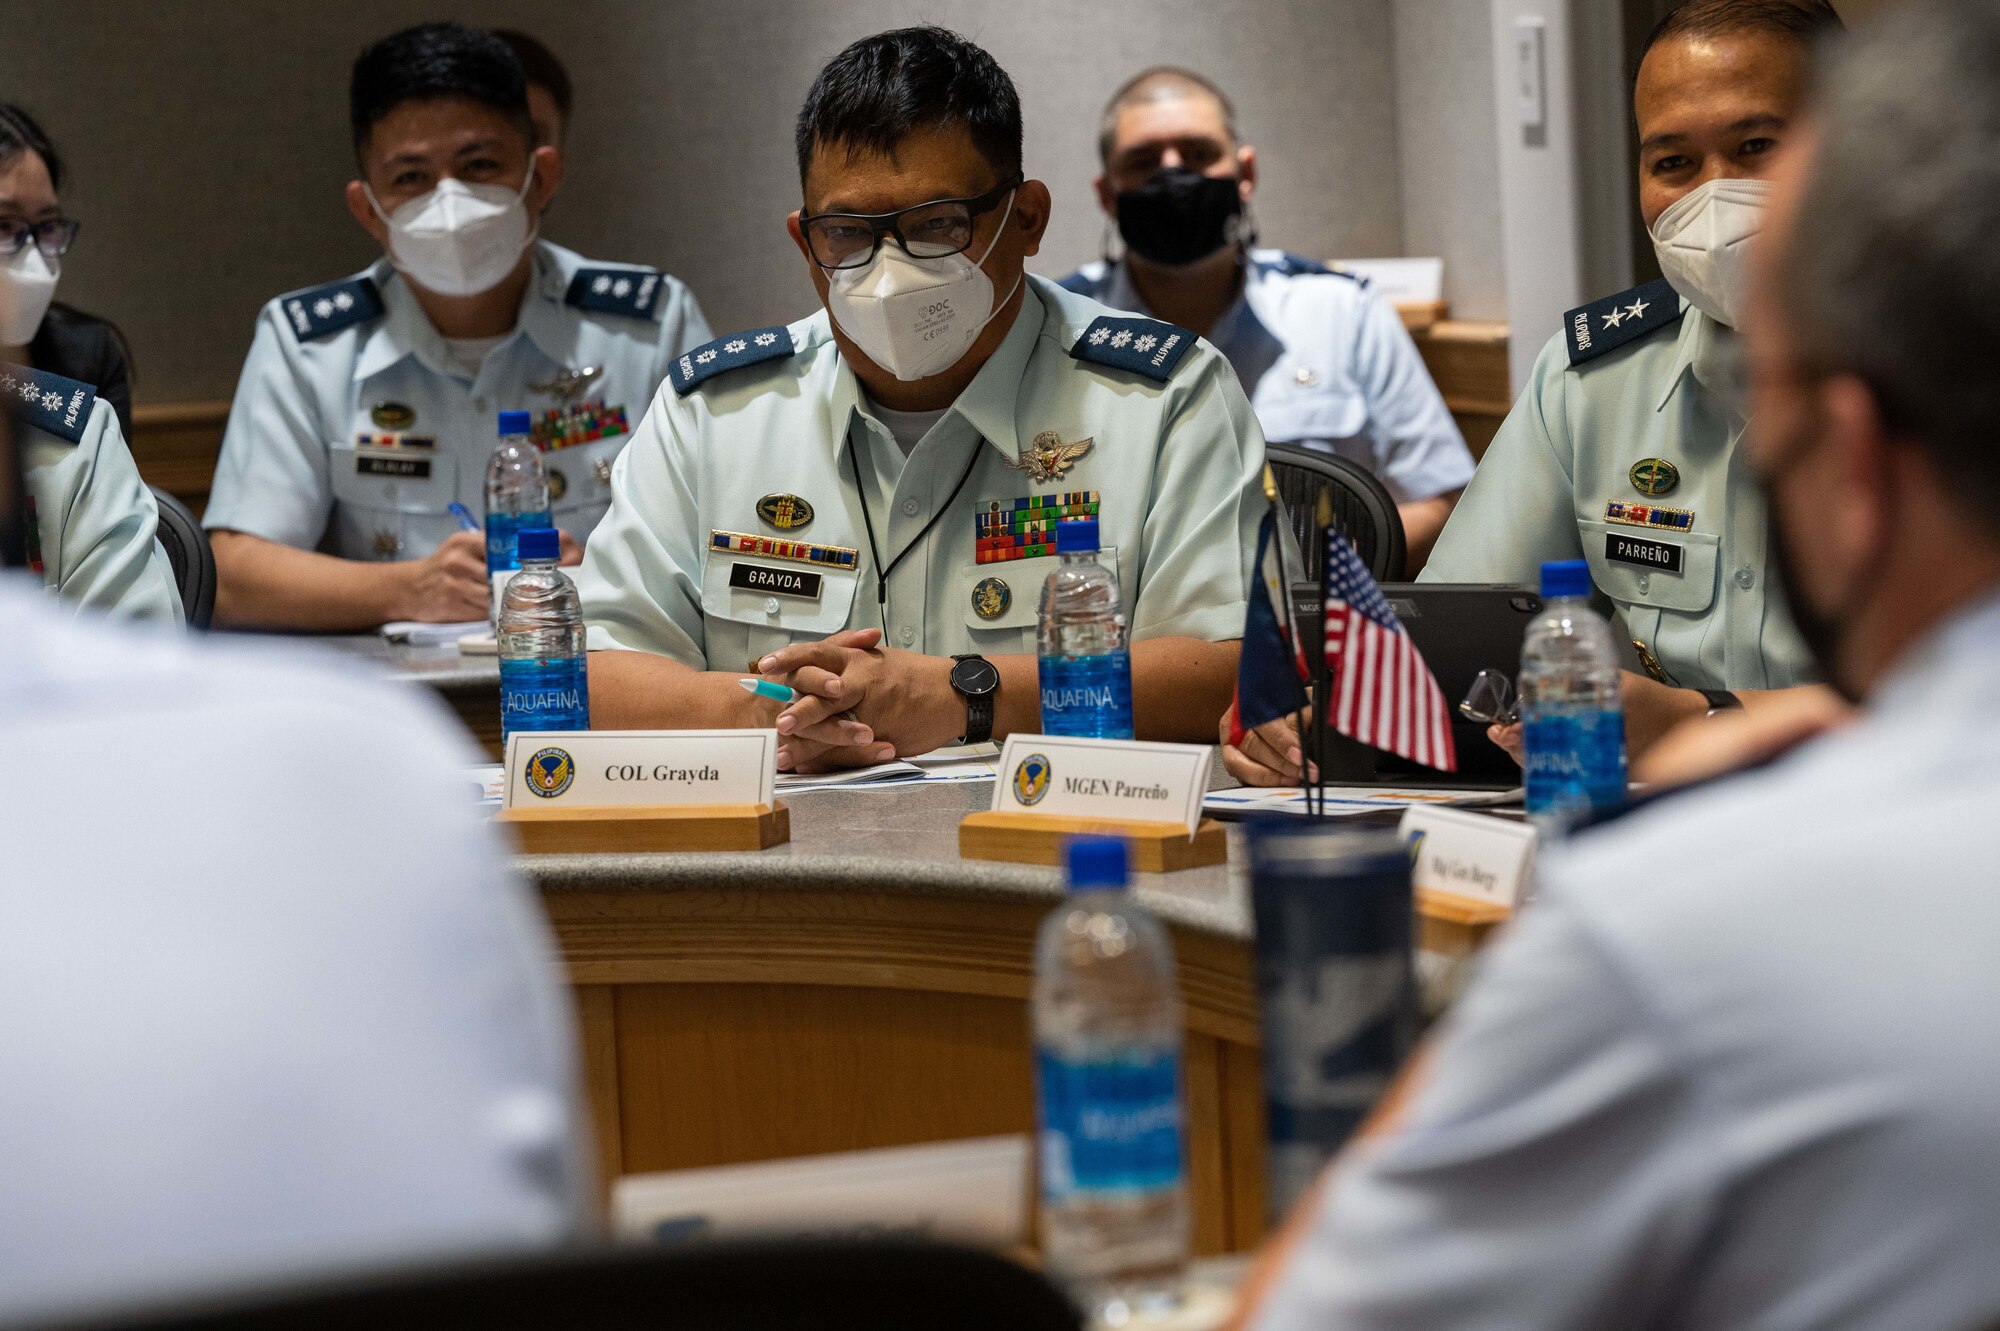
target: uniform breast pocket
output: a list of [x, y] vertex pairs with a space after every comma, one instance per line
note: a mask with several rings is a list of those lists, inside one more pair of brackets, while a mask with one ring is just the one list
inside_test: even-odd
[[1368, 417], [1367, 404], [1357, 389], [1348, 384], [1329, 384], [1313, 390], [1289, 391], [1255, 403], [1260, 425], [1268, 441], [1282, 443], [1305, 443], [1315, 441], [1337, 441], [1355, 438], [1364, 432]]
[[443, 515], [457, 496], [455, 458], [432, 449], [357, 448], [352, 442], [340, 441], [329, 446], [330, 488], [338, 503], [357, 509], [383, 513]]
[[[1042, 556], [1037, 558], [961, 566], [956, 576], [958, 600], [973, 648], [982, 655], [1035, 654], [1040, 597], [1047, 578], [1060, 564], [1060, 556]], [[1118, 557], [1115, 547], [1100, 550], [1098, 560], [1117, 575]]]
[[631, 435], [621, 435], [547, 452], [543, 455], [551, 486], [552, 509], [557, 525], [582, 542], [608, 510], [611, 500], [612, 467]]
[[1695, 615], [1707, 613], [1716, 598], [1719, 557], [1719, 536], [1701, 533], [1676, 533], [1586, 520], [1578, 525], [1594, 582], [1605, 595], [1622, 604]]
[[704, 556], [702, 595], [708, 667], [717, 670], [754, 669], [755, 660], [794, 642], [819, 640], [848, 626], [859, 577], [855, 570], [824, 567], [710, 549]]

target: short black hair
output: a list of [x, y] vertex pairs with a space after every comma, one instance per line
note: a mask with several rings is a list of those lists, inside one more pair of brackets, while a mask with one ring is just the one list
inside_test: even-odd
[[350, 121], [354, 147], [358, 153], [374, 128], [396, 108], [411, 101], [460, 97], [492, 107], [515, 119], [531, 148], [534, 137], [526, 96], [526, 79], [520, 62], [506, 43], [490, 32], [452, 21], [411, 27], [375, 42], [356, 58], [350, 84]]
[[1652, 30], [1640, 51], [1640, 63], [1653, 48], [1665, 40], [1713, 38], [1741, 32], [1766, 32], [1790, 38], [1803, 47], [1813, 47], [1828, 33], [1845, 31], [1845, 25], [1828, 0], [1687, 0], [1668, 13]]
[[573, 102], [573, 83], [565, 65], [547, 45], [531, 35], [516, 29], [497, 28], [492, 30], [493, 34], [509, 47], [521, 65], [528, 86], [543, 88], [549, 92], [565, 122], [570, 118]]
[[851, 157], [866, 152], [889, 154], [914, 132], [961, 125], [1002, 182], [1021, 175], [1023, 130], [1018, 94], [1011, 78], [985, 50], [940, 26], [927, 25], [884, 32], [852, 43], [820, 71], [807, 95], [796, 124], [795, 145], [802, 184], [816, 148], [842, 146]]
[[0, 102], [0, 161], [7, 160], [24, 151], [33, 151], [42, 158], [54, 189], [60, 192], [63, 176], [63, 162], [39, 123], [26, 110], [13, 103]]
[[1116, 131], [1117, 117], [1123, 109], [1148, 102], [1192, 96], [1208, 96], [1216, 102], [1222, 114], [1225, 131], [1233, 145], [1239, 143], [1234, 103], [1217, 84], [1199, 73], [1183, 67], [1162, 65], [1150, 67], [1131, 77], [1112, 94], [1101, 114], [1098, 145], [1101, 163], [1108, 166]]

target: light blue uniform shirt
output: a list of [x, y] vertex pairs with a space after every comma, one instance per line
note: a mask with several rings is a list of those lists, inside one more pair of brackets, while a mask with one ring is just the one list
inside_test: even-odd
[[[1236, 371], [1268, 441], [1313, 447], [1345, 457], [1376, 474], [1399, 504], [1459, 491], [1473, 476], [1475, 461], [1398, 314], [1362, 281], [1273, 249], [1250, 250], [1239, 297], [1206, 335]], [[1092, 262], [1062, 281], [1064, 286], [1115, 308], [1147, 313], [1123, 265]]]
[[158, 508], [129, 451], [110, 403], [97, 397], [92, 386], [48, 372], [10, 365], [0, 366], [0, 406], [14, 418], [27, 493], [34, 501], [34, 530], [29, 533], [31, 548], [39, 551], [47, 586], [73, 606], [119, 616], [181, 624], [185, 615], [170, 561], [157, 539]]
[[[720, 339], [680, 360], [614, 471], [614, 501], [576, 576], [593, 649], [628, 648], [670, 657], [698, 669], [740, 670], [769, 651], [850, 628], [882, 627], [888, 647], [930, 654], [1033, 654], [1039, 590], [1058, 559], [1054, 554], [980, 563], [979, 517], [1031, 499], [1096, 492], [1103, 564], [1117, 573], [1133, 640], [1179, 635], [1217, 641], [1241, 637], [1254, 533], [1262, 513], [1263, 442], [1242, 390], [1217, 352], [1183, 328], [1123, 316], [1032, 276], [1012, 328], [966, 389], [908, 456], [876, 415], [831, 335], [826, 314]], [[1079, 448], [1065, 475], [1037, 480], [1019, 467], [1049, 441]], [[728, 548], [738, 538], [803, 545], [796, 550]], [[885, 566], [905, 552], [878, 602], [876, 558]]]
[[[557, 525], [583, 541], [608, 507], [610, 467], [676, 354], [710, 337], [702, 312], [680, 281], [649, 268], [591, 264], [552, 243], [538, 242], [529, 287], [514, 331], [487, 355], [475, 378], [454, 363], [442, 338], [386, 257], [352, 279], [277, 298], [262, 311], [227, 425], [204, 524], [356, 560], [422, 558], [459, 528], [448, 508], [454, 499], [483, 516], [485, 466], [497, 442], [497, 412], [518, 409], [535, 413], [594, 400], [627, 411], [627, 433], [546, 453]], [[565, 372], [600, 371], [565, 400]], [[381, 448], [385, 434], [401, 448]]]
[[1440, 1034], [1428, 1074], [1393, 1134], [1357, 1146], [1335, 1170], [1311, 1229], [1281, 1275], [1259, 1330], [1694, 1327], [1718, 1331], [1883, 1331], [1992, 1325], [2000, 1300], [2000, 1199], [2000, 1048], [1984, 1034], [2000, 1023], [1991, 817], [2000, 800], [2000, 722], [1991, 703], [2000, 668], [2000, 600], [1985, 601], [1906, 654], [1861, 720], [1767, 770], [1673, 797], [1581, 837], [1544, 865], [1542, 893], [1501, 938]]

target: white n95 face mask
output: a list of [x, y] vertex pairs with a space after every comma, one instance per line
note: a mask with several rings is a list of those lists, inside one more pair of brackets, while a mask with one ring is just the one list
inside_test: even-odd
[[884, 238], [871, 263], [859, 268], [830, 271], [828, 301], [830, 316], [869, 359], [902, 381], [919, 381], [947, 370], [962, 358], [1021, 283], [1019, 278], [1001, 302], [993, 301], [993, 283], [980, 265], [991, 254], [1011, 213], [1012, 193], [1000, 227], [977, 263], [962, 253], [935, 258], [913, 258], [893, 238]]
[[0, 264], [0, 346], [23, 347], [33, 339], [52, 301], [60, 271], [60, 261], [49, 259], [32, 242]]
[[534, 238], [523, 199], [534, 177], [532, 167], [517, 192], [504, 186], [468, 183], [447, 177], [432, 190], [400, 205], [393, 214], [386, 214], [364, 183], [371, 205], [389, 228], [389, 253], [396, 268], [420, 286], [444, 296], [469, 296], [493, 289], [512, 272], [521, 255]]
[[1696, 308], [1725, 326], [1736, 328], [1746, 298], [1748, 244], [1762, 227], [1771, 186], [1766, 181], [1754, 179], [1716, 179], [1693, 190], [1660, 215], [1651, 234], [1664, 277]]

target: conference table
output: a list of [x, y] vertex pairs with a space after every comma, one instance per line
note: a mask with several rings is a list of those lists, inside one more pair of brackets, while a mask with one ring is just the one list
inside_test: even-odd
[[[958, 821], [991, 802], [990, 780], [781, 791], [791, 813], [791, 841], [759, 852], [520, 854], [513, 863], [540, 890], [575, 993], [589, 1096], [604, 1177], [1033, 1130], [1029, 1011], [1035, 931], [1064, 893], [1059, 869], [960, 858]], [[1239, 833], [1232, 828], [1228, 864], [1135, 877], [1134, 896], [1168, 925], [1176, 953], [1185, 1032], [1184, 1075], [1195, 1250], [1203, 1255], [1244, 1250], [1265, 1233], [1264, 1116], [1248, 888]], [[483, 706], [497, 719], [497, 673], [491, 660], [358, 638], [326, 641], [406, 682], [434, 688], [463, 718]], [[1425, 908], [1419, 942], [1432, 958], [1469, 956], [1495, 919]]]

